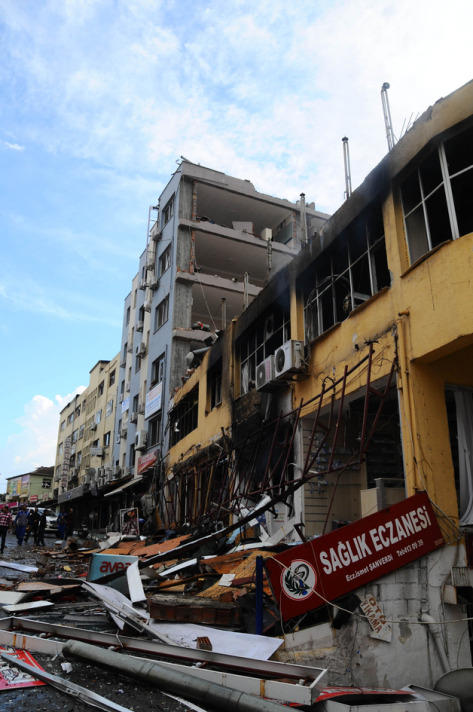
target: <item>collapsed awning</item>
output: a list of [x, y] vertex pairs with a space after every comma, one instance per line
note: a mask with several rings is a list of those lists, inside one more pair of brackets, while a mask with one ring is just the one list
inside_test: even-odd
[[142, 477], [136, 477], [120, 486], [109, 492], [104, 495], [105, 497], [109, 497], [123, 491], [124, 490], [128, 488], [136, 485], [140, 483], [144, 478]]

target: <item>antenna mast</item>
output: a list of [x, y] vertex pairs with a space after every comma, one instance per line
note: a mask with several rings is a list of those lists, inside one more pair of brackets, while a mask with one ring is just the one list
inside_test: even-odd
[[387, 91], [390, 87], [390, 84], [388, 82], [384, 82], [381, 89], [381, 98], [384, 118], [386, 130], [386, 134], [389, 152], [394, 147], [395, 143], [394, 135], [393, 131], [388, 95]]

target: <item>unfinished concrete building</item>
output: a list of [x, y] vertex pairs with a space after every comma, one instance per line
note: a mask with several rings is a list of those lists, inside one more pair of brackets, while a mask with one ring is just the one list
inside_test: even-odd
[[[118, 397], [121, 403], [116, 420], [114, 438], [114, 469], [111, 477], [127, 478], [116, 490], [117, 498], [149, 488], [143, 474], [153, 472], [165, 456], [169, 442], [184, 436], [192, 426], [192, 404], [178, 427], [174, 422], [171, 429], [167, 416], [174, 392], [183, 382], [202, 353], [235, 316], [239, 315], [258, 294], [270, 278], [291, 261], [301, 248], [323, 225], [328, 216], [305, 204], [303, 194], [297, 204], [257, 192], [251, 183], [183, 160], [163, 191], [156, 206], [150, 209], [147, 246], [140, 258], [138, 272], [133, 280], [131, 292], [125, 300], [118, 388]], [[214, 398], [220, 398], [218, 377], [214, 385]]]

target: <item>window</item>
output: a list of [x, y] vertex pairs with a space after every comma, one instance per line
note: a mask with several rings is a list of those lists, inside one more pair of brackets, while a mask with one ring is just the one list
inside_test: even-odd
[[98, 389], [98, 396], [99, 396], [103, 395], [104, 391], [104, 381], [103, 381], [99, 384]]
[[115, 382], [116, 374], [115, 368], [109, 375], [109, 387], [113, 386]]
[[371, 206], [343, 231], [315, 261], [300, 279], [299, 284], [304, 296], [305, 338], [309, 342], [346, 318], [352, 310], [364, 303], [372, 296], [383, 288], [390, 285], [390, 275], [387, 263], [385, 247], [384, 229], [380, 205]]
[[104, 434], [103, 442], [103, 446], [105, 447], [109, 447], [110, 443], [111, 436], [111, 432], [109, 430], [108, 432]]
[[82, 461], [82, 452], [78, 452], [76, 456], [76, 462], [77, 466], [81, 466], [80, 465]]
[[73, 443], [77, 442], [78, 438], [79, 432], [77, 429], [73, 431], [72, 436], [72, 441]]
[[45, 489], [50, 489], [51, 487], [51, 479], [43, 478], [42, 483], [42, 488]]
[[120, 385], [120, 394], [123, 398], [124, 395], [125, 389], [125, 380], [122, 380], [122, 381]]
[[148, 427], [148, 445], [151, 447], [159, 443], [161, 439], [161, 414], [160, 414], [149, 420]]
[[411, 264], [443, 242], [451, 240], [473, 231], [473, 211], [471, 207], [471, 195], [473, 191], [473, 127], [469, 128], [447, 139], [429, 152], [401, 183], [401, 195], [405, 228]]
[[169, 295], [163, 300], [162, 300], [155, 310], [154, 327], [154, 331], [156, 331], [168, 320], [169, 304]]
[[105, 416], [107, 417], [111, 415], [113, 411], [113, 398], [106, 403], [106, 404]]
[[165, 226], [173, 216], [174, 212], [174, 194], [166, 204], [162, 212], [162, 226]]
[[130, 315], [131, 311], [130, 306], [127, 307], [126, 316], [126, 325], [127, 327], [130, 321]]
[[85, 425], [83, 424], [79, 427], [79, 431], [78, 438], [81, 439], [83, 437], [84, 433]]
[[126, 362], [127, 354], [128, 344], [129, 343], [125, 342], [123, 347], [122, 354], [122, 365], [125, 366]]
[[222, 362], [220, 359], [217, 364], [208, 372], [208, 380], [207, 378], [208, 385], [210, 408], [211, 410], [221, 403], [222, 399], [221, 397], [222, 375]]
[[240, 359], [240, 393], [245, 394], [256, 386], [256, 370], [258, 365], [275, 352], [277, 348], [290, 339], [289, 293], [287, 291], [279, 298], [279, 304], [273, 306], [271, 310], [266, 311], [245, 333], [239, 341], [238, 348]]
[[95, 448], [99, 447], [99, 440], [97, 439], [93, 441], [91, 447]]
[[132, 412], [134, 413], [138, 413], [139, 401], [139, 395], [137, 394], [133, 397], [132, 408]]
[[170, 415], [171, 431], [171, 445], [175, 444], [197, 427], [198, 421], [198, 385], [191, 392], [182, 398], [182, 399], [173, 410]]
[[101, 422], [102, 415], [102, 411], [101, 409], [97, 411], [95, 415], [95, 423], [98, 424]]
[[68, 415], [67, 420], [67, 424], [71, 424], [73, 422], [74, 418], [74, 412], [72, 412], [72, 413]]
[[131, 468], [134, 466], [135, 462], [135, 447], [133, 443], [130, 447], [129, 456], [129, 467]]
[[141, 367], [141, 355], [139, 354], [138, 353], [135, 357], [135, 373], [137, 373], [140, 371]]
[[151, 386], [164, 380], [165, 355], [164, 353], [152, 362], [151, 371]]
[[63, 453], [63, 443], [60, 443], [58, 446], [58, 456], [61, 456]]
[[159, 270], [158, 274], [160, 276], [170, 268], [171, 264], [171, 245], [169, 245], [161, 255], [159, 258]]
[[81, 410], [81, 406], [80, 404], [76, 407], [75, 412], [75, 416], [77, 419], [80, 415]]
[[63, 431], [65, 428], [66, 423], [64, 419], [61, 423], [60, 427], [60, 431]]

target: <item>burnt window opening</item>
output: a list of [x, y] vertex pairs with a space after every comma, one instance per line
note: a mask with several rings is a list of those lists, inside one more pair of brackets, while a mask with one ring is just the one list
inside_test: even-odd
[[457, 499], [460, 517], [460, 525], [472, 527], [473, 523], [473, 479], [472, 475], [473, 469], [473, 389], [454, 386], [447, 386], [445, 393], [445, 397], [449, 431], [451, 452], [454, 470]]
[[473, 128], [469, 127], [444, 141], [430, 151], [402, 182], [400, 187], [406, 236], [411, 264], [442, 243], [459, 237], [473, 231], [473, 212], [471, 206], [471, 200], [473, 193]]
[[387, 263], [383, 222], [380, 204], [366, 211], [335, 239], [331, 245], [322, 253], [302, 276], [299, 282], [304, 300], [305, 333], [306, 343], [311, 341], [347, 317], [352, 310], [364, 303], [383, 288], [390, 285], [390, 275]]
[[198, 421], [198, 388], [197, 386], [180, 401], [170, 414], [171, 440], [171, 445], [174, 445], [197, 427]]
[[[383, 405], [376, 427], [370, 440], [365, 455], [365, 463], [368, 489], [376, 487], [376, 479], [384, 479], [386, 487], [404, 487], [404, 472], [401, 435], [400, 417], [396, 390], [393, 385]], [[349, 432], [354, 439], [353, 446], [357, 450], [362, 428], [365, 397], [354, 400], [350, 404], [350, 411]], [[380, 403], [377, 399], [370, 399], [368, 403], [368, 427], [370, 427]]]
[[208, 373], [207, 381], [208, 385], [208, 403], [209, 401], [210, 411], [222, 403], [222, 360], [220, 359], [217, 363]]
[[278, 304], [273, 304], [271, 308], [261, 315], [239, 340], [238, 345], [238, 350], [240, 362], [240, 395], [245, 394], [256, 387], [256, 372], [257, 366], [270, 356], [274, 354], [277, 349], [290, 339], [290, 316], [289, 293], [287, 290], [280, 298]]

